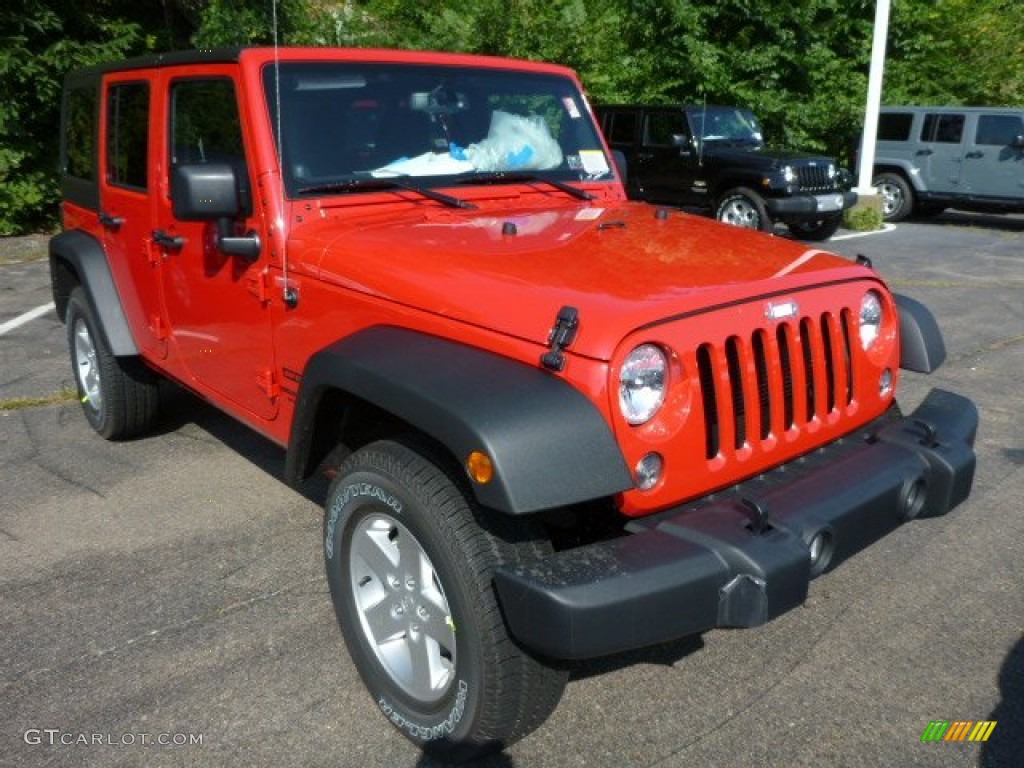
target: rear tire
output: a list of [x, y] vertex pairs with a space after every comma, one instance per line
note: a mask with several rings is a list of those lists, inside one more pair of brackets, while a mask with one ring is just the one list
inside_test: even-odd
[[773, 229], [773, 223], [768, 214], [762, 198], [755, 192], [747, 188], [738, 187], [727, 191], [720, 197], [716, 210], [715, 216], [718, 221], [739, 227], [769, 232]]
[[444, 760], [463, 761], [508, 746], [541, 725], [555, 708], [566, 685], [567, 672], [536, 659], [509, 637], [491, 580], [496, 568], [551, 550], [527, 523], [479, 509], [463, 479], [432, 458], [429, 450], [413, 443], [381, 441], [358, 450], [343, 462], [327, 496], [324, 533], [327, 575], [335, 611], [353, 662], [380, 711], [402, 734], [428, 752]]
[[914, 196], [911, 187], [903, 177], [896, 173], [887, 172], [876, 175], [872, 183], [877, 188], [882, 199], [882, 206], [883, 220], [887, 222], [897, 222], [906, 219], [911, 213], [914, 207]]
[[158, 410], [158, 377], [136, 357], [117, 357], [112, 354], [95, 318], [83, 288], [77, 285], [70, 294], [65, 317], [72, 366], [79, 398], [86, 418], [95, 431], [107, 440], [122, 440], [143, 434], [154, 426]]

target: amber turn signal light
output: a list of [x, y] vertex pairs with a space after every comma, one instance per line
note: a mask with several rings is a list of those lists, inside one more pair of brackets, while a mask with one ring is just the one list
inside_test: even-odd
[[466, 468], [469, 475], [474, 481], [480, 484], [484, 484], [488, 483], [493, 479], [494, 473], [494, 469], [493, 464], [489, 456], [482, 452], [478, 451], [473, 451], [469, 455], [466, 461]]

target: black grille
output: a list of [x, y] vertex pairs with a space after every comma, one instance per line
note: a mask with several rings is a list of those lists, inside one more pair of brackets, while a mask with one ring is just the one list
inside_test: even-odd
[[749, 337], [729, 336], [720, 347], [707, 342], [698, 347], [696, 357], [705, 427], [705, 452], [708, 459], [751, 445], [755, 447], [772, 436], [802, 426], [848, 405], [853, 401], [853, 382], [851, 337], [852, 322], [849, 310], [843, 310], [838, 314], [831, 313], [778, 323], [773, 334], [757, 329]]
[[824, 192], [833, 191], [835, 187], [834, 181], [828, 178], [828, 164], [821, 164], [817, 165], [805, 165], [796, 167], [800, 187], [801, 191], [812, 192]]

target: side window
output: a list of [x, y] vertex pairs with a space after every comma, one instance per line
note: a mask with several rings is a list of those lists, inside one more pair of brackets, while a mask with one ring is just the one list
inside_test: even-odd
[[913, 113], [884, 113], [879, 115], [877, 134], [877, 141], [907, 141], [910, 137]]
[[922, 130], [921, 140], [925, 142], [950, 143], [961, 143], [965, 119], [963, 114], [934, 114], [926, 114]]
[[171, 166], [200, 163], [230, 163], [238, 170], [244, 168], [244, 153], [241, 126], [234, 87], [231, 80], [224, 78], [197, 80], [181, 80], [173, 83], [171, 93], [172, 101], [170, 159]]
[[975, 143], [980, 145], [1009, 146], [1017, 136], [1024, 135], [1024, 118], [1016, 115], [990, 115], [980, 115], [976, 132]]
[[683, 114], [674, 112], [666, 111], [650, 113], [646, 118], [644, 144], [651, 146], [672, 146], [672, 139], [674, 134], [684, 134], [683, 119]]
[[143, 190], [147, 188], [148, 131], [149, 119], [149, 85], [143, 82], [111, 84], [107, 94], [106, 177], [109, 184]]
[[632, 143], [636, 134], [637, 114], [634, 112], [623, 112], [607, 115], [610, 121], [609, 136], [609, 141], [613, 143]]
[[64, 168], [66, 175], [83, 180], [92, 181], [96, 180], [96, 140], [97, 92], [95, 87], [69, 89], [67, 96], [65, 123], [65, 146], [66, 155]]

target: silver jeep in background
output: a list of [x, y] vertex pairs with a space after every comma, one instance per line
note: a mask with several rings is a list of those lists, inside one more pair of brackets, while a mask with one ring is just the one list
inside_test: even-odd
[[950, 207], [965, 210], [1002, 213], [1024, 212], [1024, 108], [936, 107], [884, 107], [880, 113], [873, 180], [883, 199], [883, 216], [886, 221], [897, 222], [911, 215], [934, 215]]

